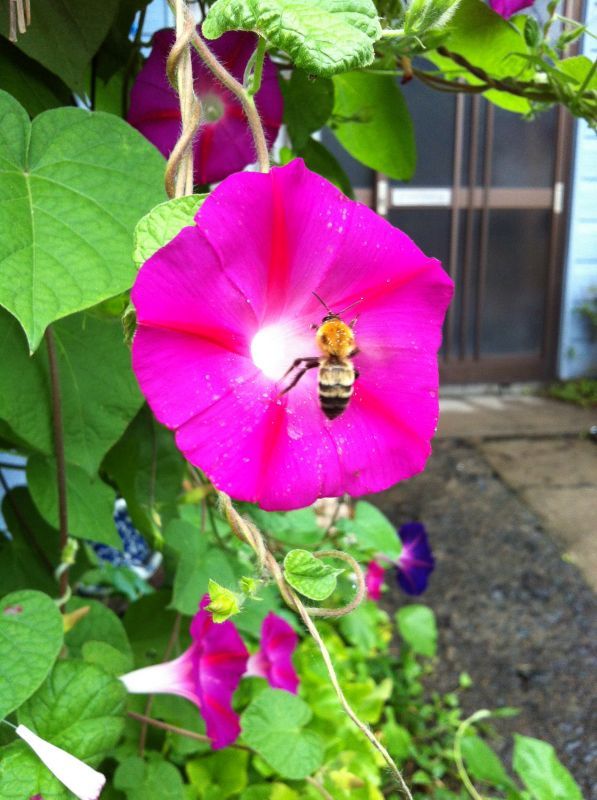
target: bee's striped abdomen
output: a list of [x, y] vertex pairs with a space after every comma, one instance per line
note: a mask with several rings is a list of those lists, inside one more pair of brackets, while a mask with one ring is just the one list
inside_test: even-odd
[[330, 419], [335, 419], [345, 410], [353, 393], [355, 377], [355, 372], [352, 363], [346, 359], [329, 358], [323, 360], [319, 367], [318, 388], [320, 405], [325, 415]]

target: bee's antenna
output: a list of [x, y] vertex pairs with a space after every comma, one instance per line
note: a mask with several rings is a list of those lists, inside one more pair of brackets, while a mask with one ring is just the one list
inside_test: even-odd
[[336, 315], [340, 316], [350, 309], [354, 307], [356, 305], [364, 301], [365, 297], [361, 297], [355, 301], [350, 304]]
[[325, 308], [330, 314], [334, 314], [330, 308], [322, 299], [317, 293], [313, 291], [312, 293], [317, 299]]

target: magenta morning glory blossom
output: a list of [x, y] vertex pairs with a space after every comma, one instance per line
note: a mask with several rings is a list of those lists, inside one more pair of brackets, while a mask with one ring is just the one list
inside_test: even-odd
[[509, 19], [513, 15], [518, 12], [533, 5], [536, 0], [489, 0], [489, 4], [491, 8], [505, 19]]
[[264, 677], [273, 688], [278, 688], [296, 694], [300, 682], [292, 661], [292, 655], [298, 643], [298, 636], [289, 624], [284, 619], [271, 612], [265, 618], [262, 624], [259, 650], [249, 658], [247, 666], [247, 675]]
[[211, 600], [207, 594], [201, 601], [200, 609], [193, 619], [189, 629], [194, 643], [180, 657], [172, 661], [145, 667], [120, 677], [130, 694], [173, 694], [183, 696], [197, 705], [206, 725], [206, 730], [214, 749], [226, 747], [235, 741], [240, 732], [239, 720], [231, 705], [232, 697], [245, 671], [249, 654], [234, 624], [230, 620], [217, 625], [205, 608]]
[[[198, 185], [216, 182], [256, 161], [252, 137], [239, 101], [217, 80], [203, 63], [196, 52], [191, 50], [195, 92], [202, 102], [204, 119], [194, 143], [194, 180]], [[128, 122], [135, 127], [167, 157], [172, 151], [180, 134], [181, 118], [178, 97], [166, 76], [166, 61], [175, 38], [173, 29], [163, 29], [154, 34], [151, 53], [132, 86]], [[263, 122], [268, 145], [273, 144], [282, 121], [283, 103], [275, 66], [267, 56], [264, 65], [261, 88], [254, 98]], [[212, 51], [233, 76], [242, 82], [246, 65], [256, 46], [257, 35], [244, 32], [228, 32], [209, 44]]]
[[[378, 558], [393, 565], [395, 569], [397, 582], [404, 592], [410, 595], [420, 595], [426, 590], [429, 577], [435, 566], [434, 558], [429, 543], [425, 528], [420, 522], [412, 522], [404, 525], [397, 531], [402, 543], [402, 550], [399, 558], [394, 561], [384, 556], [378, 556]], [[384, 579], [384, 567], [375, 560], [368, 564], [366, 576], [366, 586], [369, 599], [378, 601], [381, 596], [381, 589]]]
[[[300, 159], [265, 174], [244, 172], [230, 176], [209, 195], [195, 216], [195, 225], [185, 228], [141, 267], [131, 294], [139, 321], [132, 349], [133, 370], [157, 419], [176, 432], [176, 443], [189, 461], [202, 469], [219, 489], [239, 500], [255, 502], [265, 509], [284, 510], [308, 506], [320, 497], [355, 496], [384, 489], [423, 470], [438, 421], [438, 353], [445, 310], [452, 296], [452, 282], [436, 259], [425, 256], [409, 237], [363, 205], [349, 200], [332, 184], [308, 170]], [[312, 326], [326, 313], [312, 292], [317, 292], [334, 311], [358, 301], [355, 366], [360, 371], [349, 405], [340, 417], [329, 421], [318, 404], [317, 369], [310, 370], [289, 393], [282, 394], [285, 373], [295, 358], [319, 355]]]

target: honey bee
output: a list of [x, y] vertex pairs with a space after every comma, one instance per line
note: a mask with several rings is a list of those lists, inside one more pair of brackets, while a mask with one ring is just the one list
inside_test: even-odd
[[314, 291], [315, 296], [328, 312], [323, 318], [320, 325], [311, 326], [316, 330], [316, 342], [323, 354], [322, 356], [297, 358], [286, 372], [284, 378], [297, 368], [298, 370], [290, 383], [280, 394], [285, 394], [293, 388], [308, 370], [318, 367], [318, 394], [320, 407], [328, 419], [333, 420], [344, 412], [353, 394], [355, 381], [360, 374], [351, 360], [359, 352], [355, 342], [354, 329], [358, 316], [347, 325], [340, 316], [361, 301], [363, 297], [336, 314], [329, 307]]

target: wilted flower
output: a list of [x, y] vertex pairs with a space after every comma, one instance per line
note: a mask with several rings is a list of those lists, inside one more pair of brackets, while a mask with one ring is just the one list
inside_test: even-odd
[[[105, 776], [71, 754], [43, 739], [24, 725], [19, 725], [15, 730], [16, 734], [27, 743], [39, 758], [56, 778], [80, 800], [98, 800], [106, 781]], [[34, 796], [31, 800], [35, 800]]]
[[247, 665], [247, 675], [263, 677], [268, 681], [271, 687], [281, 689], [296, 694], [300, 682], [292, 661], [292, 656], [298, 642], [298, 636], [289, 624], [284, 619], [271, 612], [265, 618], [262, 624], [259, 650], [254, 654], [250, 656]]
[[372, 561], [368, 564], [365, 579], [367, 594], [368, 598], [375, 601], [381, 600], [381, 589], [384, 579], [385, 571], [383, 567], [375, 561]]
[[[195, 91], [202, 103], [203, 121], [194, 143], [194, 183], [204, 184], [217, 181], [255, 161], [255, 154], [252, 137], [239, 101], [215, 78], [193, 49], [191, 55]], [[176, 37], [172, 29], [163, 29], [154, 34], [151, 53], [136, 79], [131, 91], [130, 107], [127, 119], [166, 156], [170, 155], [180, 134], [181, 118], [179, 100], [166, 75], [166, 60]], [[263, 71], [261, 88], [254, 98], [263, 123], [268, 144], [273, 144], [282, 121], [283, 103], [275, 66], [266, 55]], [[257, 44], [257, 36], [246, 32], [228, 32], [209, 44], [211, 50], [232, 75], [242, 82], [246, 65]]]
[[[410, 595], [421, 595], [427, 587], [429, 577], [435, 566], [434, 558], [429, 544], [425, 528], [420, 522], [411, 522], [400, 527], [398, 535], [402, 543], [402, 550], [400, 556], [394, 561], [387, 557], [380, 554], [377, 558], [394, 566], [396, 573], [397, 582], [404, 592]], [[374, 560], [368, 564], [366, 576], [366, 586], [369, 599], [377, 601], [381, 598], [381, 587], [384, 581], [385, 569], [381, 564]]]
[[201, 602], [200, 610], [192, 620], [190, 631], [194, 643], [178, 658], [169, 662], [153, 665], [128, 673], [120, 678], [130, 693], [141, 694], [173, 694], [183, 696], [197, 705], [206, 725], [206, 730], [214, 749], [223, 748], [235, 741], [240, 732], [239, 720], [231, 705], [231, 699], [246, 669], [248, 652], [234, 624], [230, 620], [217, 625], [205, 609], [210, 600], [206, 594]]
[[[438, 420], [438, 369], [436, 353], [441, 339], [441, 326], [453, 285], [437, 260], [425, 256], [407, 236], [366, 207], [345, 197], [339, 190], [296, 160], [267, 174], [241, 173], [229, 177], [211, 193], [195, 216], [196, 225], [187, 227], [142, 266], [131, 294], [139, 322], [133, 345], [133, 369], [157, 420], [176, 431], [176, 443], [188, 459], [203, 470], [217, 487], [237, 499], [260, 503], [263, 508], [282, 510], [308, 506], [317, 498], [379, 491], [424, 469]], [[317, 370], [311, 369], [284, 395], [292, 376], [283, 377], [296, 359], [320, 356], [312, 327], [325, 313], [314, 292], [335, 312], [357, 303], [355, 367], [360, 373], [346, 411], [330, 421], [319, 406]]]
[[491, 8], [505, 19], [509, 19], [514, 14], [533, 5], [536, 0], [489, 0], [489, 4]]

